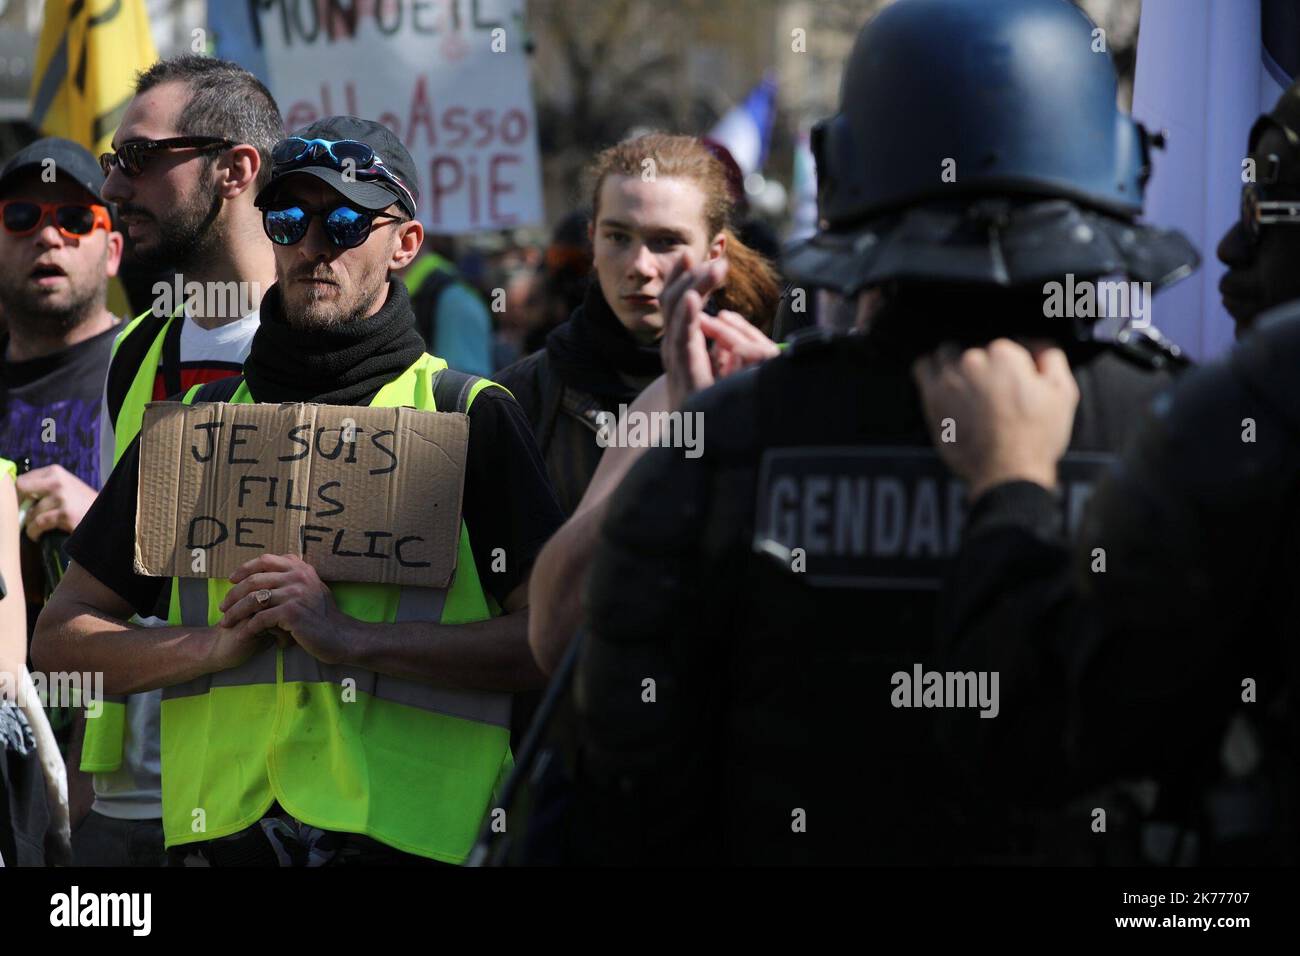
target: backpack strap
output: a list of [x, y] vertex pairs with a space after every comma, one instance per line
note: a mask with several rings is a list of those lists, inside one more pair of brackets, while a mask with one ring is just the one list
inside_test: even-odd
[[433, 391], [435, 406], [439, 411], [452, 411], [464, 413], [468, 412], [471, 390], [476, 382], [482, 377], [445, 367], [435, 373], [433, 379]]
[[467, 413], [476, 395], [485, 388], [491, 387], [500, 388], [510, 394], [509, 390], [497, 383], [476, 375], [455, 370], [449, 367], [444, 367], [433, 374], [432, 385], [435, 406], [438, 411], [451, 411]]
[[243, 375], [232, 375], [199, 386], [193, 396], [193, 402], [210, 402], [219, 403], [228, 402], [234, 395], [243, 381]]
[[565, 398], [567, 388], [550, 366], [550, 361], [544, 350], [539, 361], [539, 390], [541, 394], [542, 417], [536, 431], [537, 443], [544, 457], [548, 452]]

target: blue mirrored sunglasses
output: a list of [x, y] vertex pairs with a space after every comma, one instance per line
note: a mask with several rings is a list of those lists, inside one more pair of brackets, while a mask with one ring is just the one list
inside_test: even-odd
[[400, 217], [386, 213], [359, 210], [347, 205], [340, 205], [328, 210], [309, 211], [296, 205], [278, 209], [263, 209], [264, 232], [277, 245], [294, 245], [305, 237], [312, 219], [316, 216], [323, 217], [324, 229], [331, 243], [345, 249], [357, 247], [366, 241], [376, 220], [384, 217], [395, 222], [402, 221]]

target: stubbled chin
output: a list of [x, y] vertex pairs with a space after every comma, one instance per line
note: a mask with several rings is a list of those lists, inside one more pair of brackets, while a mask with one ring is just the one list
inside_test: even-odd
[[309, 307], [295, 310], [291, 309], [287, 317], [288, 324], [294, 329], [303, 330], [309, 330], [325, 328], [336, 324], [342, 320], [336, 309], [325, 309]]
[[301, 309], [311, 309], [332, 308], [332, 304], [337, 303], [341, 297], [341, 291], [337, 286], [315, 285], [305, 285], [299, 284], [290, 295], [286, 296], [286, 303], [293, 307]]
[[284, 304], [291, 325], [298, 327], [318, 327], [330, 325], [337, 321], [340, 311], [338, 295], [321, 295], [315, 290], [303, 290], [294, 295], [286, 297]]

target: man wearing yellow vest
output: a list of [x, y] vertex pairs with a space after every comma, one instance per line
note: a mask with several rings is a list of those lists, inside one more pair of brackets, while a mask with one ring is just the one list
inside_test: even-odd
[[[210, 57], [187, 54], [160, 61], [138, 76], [135, 93], [112, 140], [114, 151], [101, 158], [106, 196], [116, 203], [127, 233], [126, 257], [169, 276], [151, 308], [126, 326], [115, 342], [106, 380], [100, 423], [100, 474], [107, 477], [140, 428], [145, 404], [239, 373], [257, 327], [260, 294], [274, 282], [274, 258], [252, 200], [271, 177], [270, 151], [284, 130], [275, 99], [256, 78], [236, 64]], [[165, 857], [162, 838], [159, 730], [159, 691], [129, 696], [111, 695], [86, 722], [80, 769], [94, 773], [94, 804], [72, 839], [76, 865], [161, 865]], [[160, 613], [142, 615], [142, 624], [165, 625], [165, 603]]]
[[[173, 862], [296, 864], [435, 861], [463, 863], [509, 761], [509, 694], [543, 682], [527, 646], [526, 588], [535, 553], [563, 520], [525, 417], [505, 389], [452, 372], [422, 349], [403, 284], [389, 276], [412, 259], [421, 242], [416, 169], [407, 151], [386, 127], [347, 116], [317, 122], [276, 145], [272, 181], [256, 198], [275, 249], [277, 282], [262, 300], [261, 322], [241, 378], [191, 389], [185, 400], [294, 401], [468, 411], [470, 425], [458, 567], [448, 590], [321, 582], [312, 567], [295, 555], [265, 555], [245, 564], [228, 580], [174, 580], [167, 629], [141, 630], [126, 623], [131, 613], [150, 610], [166, 582], [132, 573], [139, 444], [128, 449], [68, 550], [74, 561], [38, 625], [33, 654], [44, 667], [102, 671], [107, 692], [128, 693], [162, 687], [162, 819]], [[338, 692], [342, 677], [355, 679], [355, 701]]]

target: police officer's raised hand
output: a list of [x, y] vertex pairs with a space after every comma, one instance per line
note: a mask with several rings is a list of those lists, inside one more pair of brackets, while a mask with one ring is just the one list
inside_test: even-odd
[[664, 321], [664, 333], [661, 343], [661, 354], [665, 370], [671, 409], [680, 409], [694, 392], [709, 387], [717, 380], [780, 353], [775, 343], [737, 313], [725, 309], [711, 317], [703, 309], [708, 296], [722, 286], [729, 266], [725, 258], [709, 260], [696, 266], [688, 251], [669, 274], [659, 298]]
[[348, 635], [355, 620], [339, 610], [328, 587], [320, 580], [314, 568], [300, 557], [292, 554], [275, 555], [267, 554], [251, 560], [240, 566], [230, 577], [233, 586], [219, 607], [224, 614], [217, 627], [233, 629], [244, 639], [270, 631], [283, 639], [291, 639], [320, 661], [331, 664], [343, 662], [349, 648]]
[[1038, 344], [1031, 350], [1008, 339], [997, 339], [985, 347], [959, 351], [949, 345], [914, 362], [913, 375], [921, 391], [925, 412], [936, 449], [950, 468], [967, 482], [973, 500], [995, 485], [1014, 480], [1028, 480], [1052, 489], [1056, 483], [1056, 465], [1069, 443], [1079, 392], [1064, 353], [1058, 348]]

